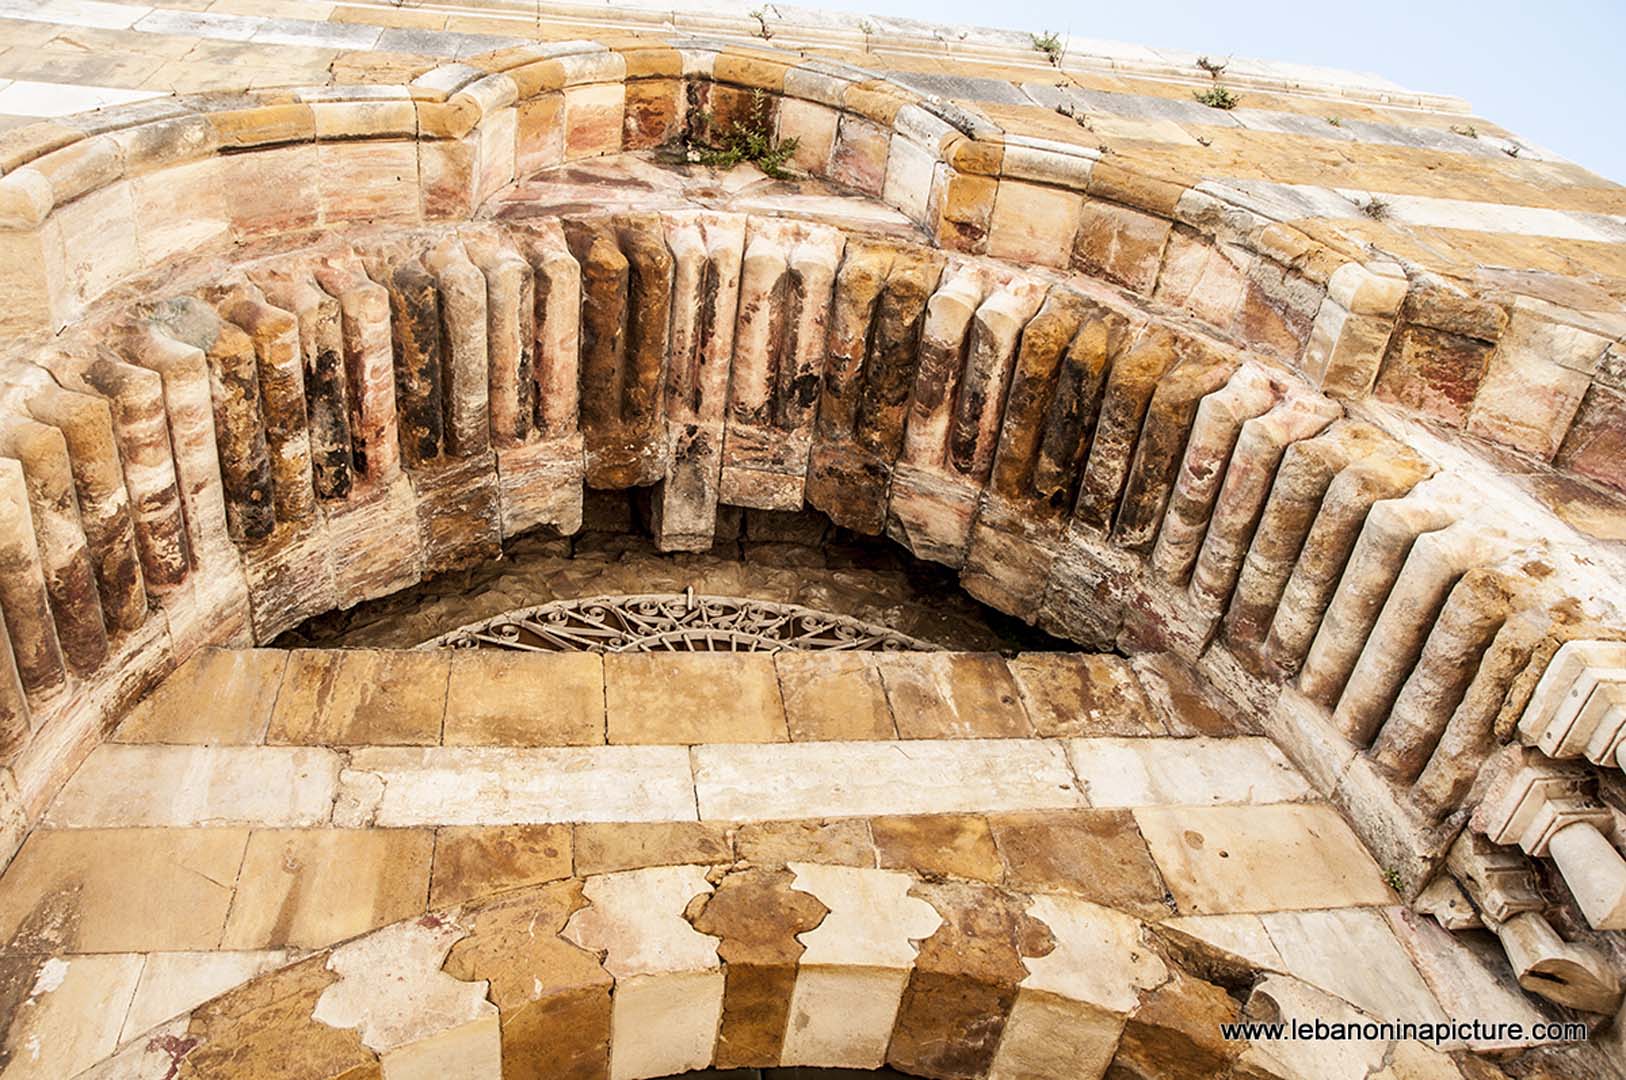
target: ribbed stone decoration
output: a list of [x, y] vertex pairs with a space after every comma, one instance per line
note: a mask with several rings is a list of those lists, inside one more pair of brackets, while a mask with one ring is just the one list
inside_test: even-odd
[[524, 651], [655, 652], [901, 651], [942, 651], [942, 646], [906, 635], [884, 626], [797, 605], [734, 597], [696, 595], [691, 588], [683, 593], [615, 595], [568, 599], [508, 612], [457, 629], [423, 644], [420, 648], [494, 648]]

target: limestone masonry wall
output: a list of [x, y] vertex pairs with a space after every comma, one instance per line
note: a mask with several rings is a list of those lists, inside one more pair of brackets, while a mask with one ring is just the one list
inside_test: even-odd
[[[740, 48], [571, 45], [520, 48], [432, 71], [406, 87], [366, 86], [161, 100], [0, 139], [0, 256], [13, 349], [0, 375], [0, 722], [8, 854], [69, 773], [133, 701], [202, 645], [264, 643], [304, 619], [501, 555], [504, 538], [542, 526], [570, 534], [580, 526], [582, 489], [654, 485], [656, 543], [666, 551], [710, 548], [718, 505], [824, 512], [841, 527], [892, 537], [919, 557], [959, 568], [964, 589], [994, 607], [1089, 646], [1178, 654], [1266, 727], [1414, 898], [1446, 867], [1473, 894], [1476, 836], [1552, 858], [1594, 928], [1626, 926], [1626, 863], [1608, 839], [1621, 813], [1594, 796], [1599, 775], [1617, 775], [1622, 737], [1620, 559], [1500, 478], [1502, 459], [1626, 487], [1613, 440], [1578, 432], [1619, 359], [1618, 333], [1590, 316], [1533, 298], [1505, 304], [1324, 242], [1208, 192], [1127, 171], [1087, 147], [1004, 133], [976, 117], [841, 65]], [[756, 109], [758, 90], [804, 170], [897, 208], [918, 233], [707, 206], [549, 211], [492, 198], [538, 169], [662, 145]], [[1368, 401], [1385, 357], [1475, 343], [1490, 367], [1455, 424], [1499, 447], [1459, 440], [1415, 422], [1430, 411]]]

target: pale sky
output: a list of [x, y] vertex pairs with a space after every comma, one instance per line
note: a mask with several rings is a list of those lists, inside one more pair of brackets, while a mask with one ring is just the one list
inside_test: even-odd
[[996, 3], [985, 0], [799, 0], [805, 6], [954, 23], [1112, 39], [1151, 46], [1187, 49], [1219, 58], [1228, 55], [1321, 65], [1376, 73], [1412, 90], [1449, 94], [1469, 100], [1478, 115], [1617, 182], [1626, 183], [1626, 0], [1364, 0], [1360, 3], [1292, 2], [1285, 0], [1116, 0], [1108, 4], [1039, 0]]

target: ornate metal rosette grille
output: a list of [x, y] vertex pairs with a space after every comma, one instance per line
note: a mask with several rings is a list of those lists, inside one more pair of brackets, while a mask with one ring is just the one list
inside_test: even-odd
[[801, 650], [935, 651], [942, 647], [872, 623], [796, 605], [740, 598], [696, 595], [691, 591], [681, 594], [616, 595], [564, 600], [509, 612], [459, 628], [425, 643], [422, 648], [498, 648], [525, 651], [671, 652], [723, 652]]

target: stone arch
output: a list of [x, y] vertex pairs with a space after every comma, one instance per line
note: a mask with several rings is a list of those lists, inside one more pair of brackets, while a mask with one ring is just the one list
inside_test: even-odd
[[[1622, 635], [1611, 566], [1559, 518], [1498, 481], [1496, 468], [1402, 413], [1363, 400], [1392, 335], [1423, 290], [1395, 267], [1340, 250], [1198, 188], [1132, 174], [1083, 150], [988, 131], [973, 118], [847, 68], [738, 48], [539, 46], [440, 68], [403, 87], [352, 87], [167, 102], [111, 112], [84, 130], [35, 130], [0, 178], [18, 338], [4, 373], [5, 459], [0, 461], [0, 604], [7, 618], [0, 709], [20, 809], [17, 836], [127, 705], [203, 644], [263, 641], [307, 615], [497, 555], [505, 537], [532, 527], [574, 528], [582, 486], [659, 486], [661, 542], [674, 549], [702, 543], [718, 502], [778, 508], [803, 502], [960, 570], [967, 591], [1010, 613], [1090, 645], [1169, 650], [1250, 712], [1340, 806], [1409, 896], [1419, 896], [1477, 811], [1473, 833], [1541, 855], [1554, 837], [1529, 825], [1554, 807], [1538, 794], [1575, 779], [1503, 746], [1530, 704], [1528, 741], [1584, 730], [1552, 699], [1592, 666], [1568, 665], [1537, 695], [1547, 662], [1569, 641]], [[526, 218], [497, 196], [534, 168], [660, 144], [693, 107], [718, 118], [771, 94], [781, 130], [830, 132], [814, 175], [849, 185], [902, 216], [892, 232], [700, 202], [600, 215], [570, 211]], [[1111, 260], [1079, 229], [1069, 250], [1034, 230], [1090, 211], [1115, 219]], [[1578, 880], [1609, 813], [1589, 801], [1557, 850]], [[1618, 731], [1588, 712], [1587, 739], [1548, 739], [1557, 756], [1618, 762]], [[1604, 861], [1584, 890], [1597, 926], [1611, 928], [1626, 864]], [[1156, 257], [1122, 246], [1117, 231], [1157, 220]], [[1540, 335], [1509, 335], [1508, 363], [1541, 350]]]
[[[134, 1041], [108, 1067], [135, 1070], [156, 1062], [177, 1078], [208, 1077], [225, 1068], [256, 1076], [338, 1077], [444, 1075], [461, 1080], [612, 1077], [638, 1080], [699, 1069], [777, 1068], [891, 1069], [917, 1076], [1051, 1080], [1104, 1074], [1147, 1078], [1324, 1075], [1290, 1048], [1221, 1037], [1218, 1026], [1264, 1010], [1314, 1005], [1353, 1019], [1358, 1010], [1291, 976], [1264, 974], [1239, 957], [1150, 927], [1129, 914], [1070, 896], [1026, 893], [982, 883], [924, 879], [916, 872], [794, 862], [786, 866], [654, 866], [562, 881], [502, 894], [385, 927], [253, 978]], [[1355, 1051], [1375, 1064], [1396, 1056], [1414, 1069], [1449, 1068], [1444, 1056], [1414, 1043], [1377, 1041]]]

